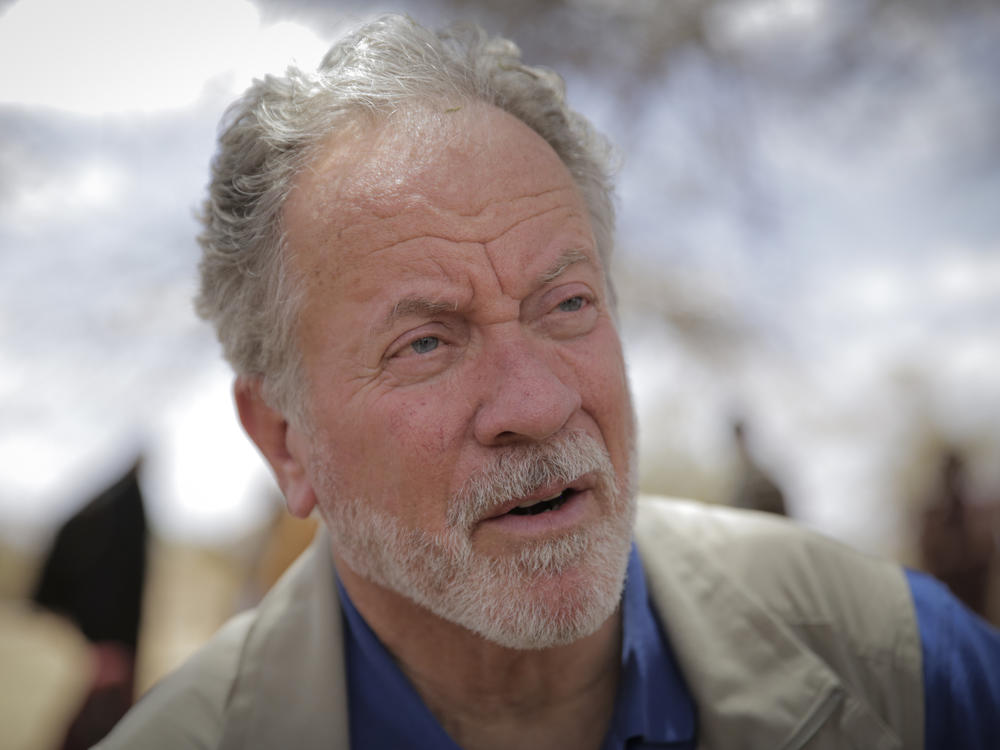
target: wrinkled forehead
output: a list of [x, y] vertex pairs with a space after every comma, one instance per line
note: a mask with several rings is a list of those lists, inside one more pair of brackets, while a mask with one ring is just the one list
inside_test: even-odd
[[562, 162], [546, 141], [518, 119], [489, 104], [458, 100], [423, 103], [399, 109], [386, 117], [365, 116], [320, 144], [297, 177], [284, 208], [284, 222], [290, 248], [327, 244], [363, 216], [381, 218], [420, 206], [431, 195], [436, 209], [473, 216], [509, 192], [511, 185], [523, 182], [528, 174], [563, 172], [563, 183], [576, 190]]

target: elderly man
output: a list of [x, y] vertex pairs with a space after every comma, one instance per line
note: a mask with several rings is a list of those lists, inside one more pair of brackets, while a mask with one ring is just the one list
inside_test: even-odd
[[242, 424], [271, 466], [294, 515], [320, 514], [326, 531], [255, 610], [237, 617], [194, 659], [148, 694], [108, 739], [106, 747], [339, 748], [842, 748], [986, 747], [997, 735], [1000, 638], [928, 582], [764, 516], [634, 497], [635, 427], [607, 272], [613, 221], [603, 141], [566, 104], [556, 75], [523, 65], [513, 44], [469, 28], [435, 34], [402, 17], [385, 17], [336, 44], [317, 71], [257, 81], [226, 117], [204, 216], [201, 313], [213, 322], [236, 373], [235, 395]]

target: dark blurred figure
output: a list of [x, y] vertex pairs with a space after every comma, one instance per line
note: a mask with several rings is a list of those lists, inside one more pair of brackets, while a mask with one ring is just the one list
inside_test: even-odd
[[138, 638], [146, 564], [147, 527], [138, 476], [141, 461], [137, 461], [120, 480], [97, 496], [65, 523], [58, 533], [44, 565], [34, 598], [37, 603], [65, 617], [75, 624], [93, 645], [95, 671], [89, 694], [67, 733], [64, 750], [90, 747], [105, 736], [133, 703], [135, 655]]
[[996, 554], [992, 531], [984, 515], [977, 519], [973, 508], [969, 506], [964, 480], [964, 460], [956, 451], [948, 451], [942, 462], [940, 487], [931, 497], [923, 513], [920, 534], [920, 551], [925, 569], [948, 586], [955, 595], [974, 611], [985, 617], [991, 564]]
[[736, 419], [732, 427], [740, 459], [740, 476], [737, 487], [730, 504], [737, 507], [763, 511], [783, 515], [787, 515], [783, 492], [773, 479], [761, 468], [753, 457], [748, 446], [746, 425], [742, 419]]

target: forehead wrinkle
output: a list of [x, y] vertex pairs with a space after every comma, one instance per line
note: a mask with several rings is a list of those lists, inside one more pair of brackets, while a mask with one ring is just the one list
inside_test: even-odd
[[[367, 250], [367, 254], [372, 256], [398, 248], [398, 247], [409, 243], [421, 241], [442, 241], [450, 244], [455, 243], [455, 239], [445, 235], [438, 235], [426, 232], [417, 232], [412, 235], [394, 239], [387, 243]], [[480, 244], [470, 240], [458, 240], [463, 244]]]
[[[557, 203], [553, 205], [548, 205], [527, 215], [516, 218], [506, 225], [499, 231], [494, 239], [497, 239], [508, 233], [522, 224], [556, 211], [567, 210], [572, 214], [576, 213], [575, 209], [562, 203]], [[537, 194], [522, 196], [511, 202], [515, 206], [525, 201], [533, 201], [548, 195], [564, 191], [566, 188], [559, 188], [550, 190], [543, 191]], [[485, 207], [476, 215], [479, 216], [486, 212], [487, 208]], [[491, 202], [487, 207], [492, 206]]]
[[[521, 225], [554, 212], [565, 212], [570, 218], [579, 214], [574, 207], [563, 205], [554, 205], [538, 210], [527, 216], [516, 219], [506, 226], [491, 239], [485, 243], [487, 259], [503, 293], [509, 296], [501, 280], [502, 276], [498, 267], [499, 258], [495, 258], [491, 247], [502, 240], [504, 236], [515, 230]], [[547, 283], [564, 271], [566, 267], [580, 261], [587, 260], [587, 256], [581, 251], [576, 249], [580, 257], [568, 258], [564, 252], [555, 263], [538, 278], [548, 277], [538, 283], [542, 284]], [[558, 191], [552, 190], [540, 194], [552, 193]]]
[[[550, 213], [566, 210], [575, 215], [574, 210], [563, 205], [556, 205], [542, 208], [527, 216], [517, 218], [497, 232], [493, 239], [483, 242], [480, 233], [472, 226], [462, 232], [460, 223], [453, 225], [455, 234], [450, 233], [436, 233], [424, 230], [412, 232], [402, 237], [394, 237], [383, 244], [367, 249], [367, 256], [373, 257], [411, 243], [426, 241], [430, 242], [441, 241], [450, 244], [473, 244], [484, 250], [483, 256], [499, 286], [503, 290], [500, 270], [488, 246], [521, 225]], [[554, 264], [541, 275], [539, 284], [547, 283], [557, 277], [569, 266], [579, 262], [589, 260], [588, 256], [580, 250], [576, 249], [563, 254]], [[338, 241], [347, 241], [343, 234], [351, 230], [362, 229], [355, 223], [341, 229], [338, 233]], [[547, 190], [536, 195], [541, 196], [559, 191], [555, 190]], [[526, 196], [517, 200], [527, 200], [537, 196]], [[396, 316], [386, 324], [390, 324], [402, 316]]]
[[[493, 200], [488, 200], [480, 207], [473, 211], [443, 210], [424, 201], [411, 203], [407, 208], [430, 212], [434, 215], [435, 220], [448, 227], [447, 233], [424, 230], [417, 230], [371, 249], [371, 253], [377, 253], [395, 246], [422, 239], [464, 242], [473, 242], [479, 244], [488, 244], [524, 223], [538, 218], [552, 212], [566, 209], [565, 204], [548, 205], [527, 215], [513, 218], [495, 230], [495, 237], [483, 239], [480, 228], [464, 220], [482, 218], [488, 219], [501, 217], [503, 213], [515, 213], [509, 204], [498, 208]], [[377, 221], [391, 220], [407, 216], [407, 212], [386, 205], [378, 206], [381, 200], [373, 199], [363, 209]], [[344, 241], [349, 233], [372, 231], [367, 223], [356, 220], [338, 228], [336, 235], [338, 240]], [[519, 197], [511, 202], [514, 207], [526, 201], [534, 201], [566, 189], [557, 188]]]
[[[502, 201], [505, 205], [509, 203], [515, 206], [526, 201], [535, 201], [542, 198], [565, 191], [567, 187], [557, 187], [519, 196], [515, 198]], [[472, 210], [466, 211], [455, 210], [455, 215], [464, 218], [475, 218], [487, 213], [493, 208], [497, 202], [494, 198], [486, 197], [480, 206]], [[558, 207], [553, 206], [537, 213], [517, 220], [511, 226], [516, 226], [517, 224], [543, 214]]]

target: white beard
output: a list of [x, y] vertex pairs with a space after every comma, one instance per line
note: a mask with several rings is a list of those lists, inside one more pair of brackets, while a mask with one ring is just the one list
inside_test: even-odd
[[[313, 466], [326, 518], [338, 554], [354, 572], [375, 583], [402, 594], [439, 617], [466, 628], [501, 646], [518, 649], [541, 649], [566, 644], [595, 632], [615, 611], [619, 603], [628, 560], [635, 509], [632, 471], [618, 483], [608, 454], [594, 438], [574, 431], [541, 445], [512, 446], [499, 455], [493, 463], [468, 481], [448, 505], [448, 529], [437, 534], [406, 527], [365, 500], [338, 496], [338, 482], [331, 466]], [[587, 528], [524, 546], [516, 553], [488, 557], [474, 551], [469, 537], [475, 524], [512, 499], [523, 496], [552, 481], [571, 482], [588, 473], [598, 477], [593, 491], [602, 507], [603, 519]]]

